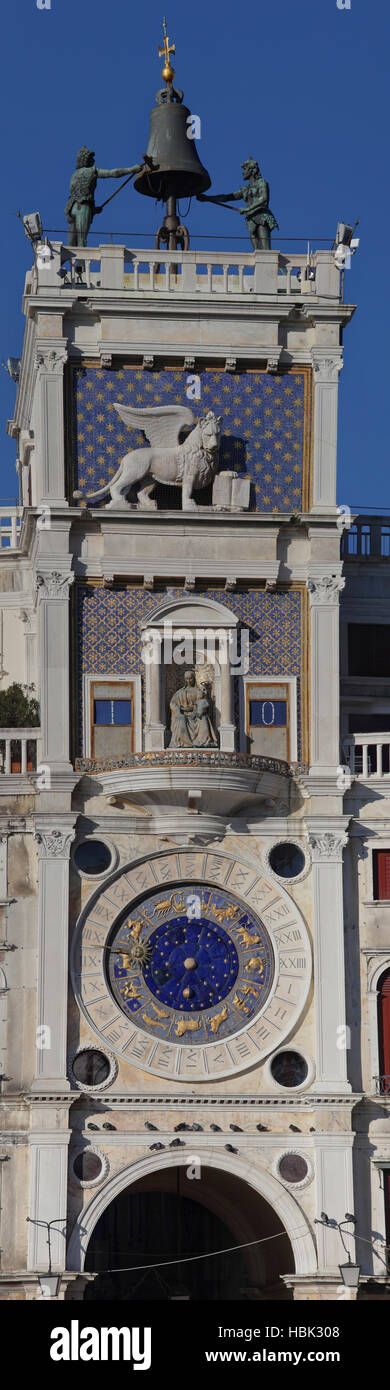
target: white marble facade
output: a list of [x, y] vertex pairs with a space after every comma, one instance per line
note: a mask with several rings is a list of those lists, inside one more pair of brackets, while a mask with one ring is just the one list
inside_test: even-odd
[[[38, 1297], [37, 1270], [46, 1264], [46, 1229], [33, 1222], [61, 1219], [52, 1234], [53, 1267], [62, 1273], [59, 1297], [83, 1298], [85, 1251], [99, 1217], [121, 1190], [178, 1162], [169, 1149], [176, 1123], [200, 1122], [195, 1154], [217, 1174], [235, 1176], [273, 1209], [290, 1239], [294, 1263], [281, 1286], [297, 1299], [336, 1298], [342, 1252], [336, 1229], [314, 1224], [323, 1209], [336, 1221], [355, 1211], [365, 1241], [373, 1228], [385, 1237], [383, 1171], [390, 1163], [386, 1097], [375, 1097], [378, 1057], [376, 995], [378, 978], [390, 960], [386, 905], [374, 907], [369, 855], [374, 841], [390, 847], [390, 808], [383, 780], [372, 799], [366, 785], [340, 769], [339, 605], [355, 602], [353, 568], [340, 560], [340, 530], [336, 496], [337, 413], [342, 329], [353, 313], [339, 299], [339, 279], [331, 253], [318, 252], [316, 284], [280, 293], [277, 252], [259, 252], [245, 259], [254, 284], [249, 301], [240, 272], [215, 290], [212, 269], [200, 288], [193, 253], [185, 253], [182, 290], [140, 273], [130, 301], [121, 247], [100, 248], [99, 284], [85, 255], [88, 290], [75, 284], [71, 259], [68, 286], [57, 278], [64, 251], [55, 245], [51, 261], [26, 279], [26, 333], [12, 435], [29, 478], [18, 549], [1, 552], [2, 690], [14, 680], [35, 684], [40, 699], [39, 770], [5, 771], [0, 779], [1, 861], [0, 1023], [2, 1136], [0, 1156], [2, 1266], [0, 1296], [6, 1299]], [[234, 371], [249, 363], [273, 374], [297, 363], [311, 368], [314, 397], [311, 508], [292, 517], [239, 510], [173, 513], [84, 511], [73, 504], [67, 476], [65, 372], [84, 361], [112, 368], [124, 360], [140, 364], [148, 354], [147, 364], [173, 362], [197, 372], [204, 363]], [[218, 734], [217, 755], [187, 760], [167, 756], [165, 681], [162, 665], [146, 665], [144, 709], [139, 672], [134, 683], [134, 754], [133, 765], [84, 770], [75, 765], [72, 591], [78, 580], [106, 585], [141, 583], [156, 598], [149, 627], [157, 635], [168, 614], [176, 629], [215, 628], [230, 641], [237, 623], [228, 593], [246, 583], [268, 592], [299, 585], [308, 595], [307, 655], [310, 761], [298, 764], [296, 680], [290, 673], [283, 696], [292, 710], [288, 777], [248, 757], [243, 730], [246, 672], [241, 703], [235, 705], [228, 664], [216, 660], [212, 675]], [[117, 912], [152, 874], [154, 883], [221, 882], [229, 864], [229, 883], [269, 926], [279, 964], [269, 1024], [242, 1022], [233, 1041], [217, 1040], [203, 1049], [158, 1044], [114, 1014], [102, 965], [102, 948]], [[103, 1085], [78, 1082], [71, 1066], [81, 1049], [103, 1050], [110, 1066]], [[108, 866], [101, 876], [78, 873], [73, 853], [87, 837], [108, 845]], [[305, 1065], [305, 1081], [289, 1087], [274, 1079], [271, 1058], [283, 1049], [298, 1053]], [[273, 846], [289, 841], [302, 849], [301, 869], [290, 882], [274, 872], [269, 857]], [[383, 1254], [379, 1242], [358, 1248], [365, 1280], [375, 1278], [377, 1297], [385, 1293]], [[74, 1176], [73, 1158], [88, 1147], [101, 1158], [100, 1176], [80, 1184]], [[306, 1177], [291, 1185], [278, 1171], [282, 1156], [291, 1153], [305, 1157]], [[85, 675], [84, 757], [93, 754], [88, 710], [93, 670]], [[203, 596], [217, 579], [225, 584], [225, 602], [218, 605]], [[147, 1124], [157, 1124], [164, 1153], [152, 1152]], [[370, 605], [363, 573], [355, 604]], [[383, 622], [390, 589], [382, 567]], [[186, 595], [180, 603], [165, 592], [180, 585]], [[115, 675], [115, 657], [104, 673], [107, 684]], [[68, 1245], [61, 1221], [68, 1217]]]

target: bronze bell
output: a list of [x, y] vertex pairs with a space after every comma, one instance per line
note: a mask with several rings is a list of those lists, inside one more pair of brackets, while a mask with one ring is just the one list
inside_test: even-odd
[[151, 112], [149, 140], [146, 153], [158, 167], [138, 174], [134, 180], [134, 187], [139, 193], [166, 202], [172, 197], [179, 198], [192, 196], [205, 191], [212, 185], [209, 174], [200, 161], [195, 142], [187, 133], [191, 128], [191, 114], [188, 108], [175, 100], [169, 100], [156, 106]]

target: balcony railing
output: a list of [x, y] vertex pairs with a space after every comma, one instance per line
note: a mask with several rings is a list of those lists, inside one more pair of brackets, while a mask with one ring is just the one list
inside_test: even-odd
[[355, 520], [351, 526], [343, 532], [341, 548], [341, 554], [344, 559], [390, 559], [390, 521], [386, 521], [380, 518], [369, 518], [361, 516]]
[[7, 775], [19, 774], [25, 775], [36, 770], [40, 760], [41, 734], [40, 728], [24, 728], [0, 729], [0, 774]]
[[353, 776], [366, 780], [371, 777], [390, 778], [390, 732], [378, 733], [357, 733], [346, 737], [343, 741], [343, 753]]
[[375, 1083], [376, 1094], [383, 1095], [390, 1094], [390, 1075], [381, 1075], [373, 1078]]
[[17, 547], [20, 532], [22, 512], [22, 507], [4, 504], [0, 506], [0, 549], [12, 549]]
[[340, 300], [340, 276], [331, 251], [312, 252], [309, 265], [307, 253], [283, 253], [278, 250], [251, 252], [179, 251], [132, 249], [122, 245], [110, 245], [95, 247], [68, 247], [59, 242], [50, 242], [51, 257], [39, 264], [39, 251], [34, 269], [27, 278], [26, 293], [35, 294], [50, 286], [60, 291], [83, 289], [119, 290], [137, 294], [162, 294], [166, 293], [227, 296], [231, 294], [278, 295], [295, 298], [320, 295]]

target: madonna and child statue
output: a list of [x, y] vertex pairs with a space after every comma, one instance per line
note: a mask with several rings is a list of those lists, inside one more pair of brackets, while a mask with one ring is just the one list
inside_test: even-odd
[[217, 746], [217, 738], [213, 725], [210, 710], [210, 702], [207, 683], [203, 682], [198, 687], [194, 668], [184, 672], [184, 686], [175, 692], [170, 702], [171, 720], [171, 731], [170, 748], [205, 748]]

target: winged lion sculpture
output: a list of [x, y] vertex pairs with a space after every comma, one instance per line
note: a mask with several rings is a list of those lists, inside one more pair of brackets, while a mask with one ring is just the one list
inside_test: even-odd
[[[157, 510], [157, 503], [151, 495], [157, 482], [182, 488], [182, 509], [195, 509], [197, 505], [193, 497], [193, 491], [206, 487], [214, 477], [218, 463], [218, 455], [222, 418], [209, 411], [194, 424], [194, 417], [190, 408], [178, 405], [138, 409], [115, 402], [115, 408], [126, 425], [143, 430], [150, 444], [131, 451], [124, 456], [114, 477], [97, 491], [87, 494], [76, 491], [73, 496], [93, 502], [110, 493], [110, 501], [106, 504], [106, 508], [131, 507], [126, 496], [132, 486], [142, 482], [143, 486], [138, 493], [138, 507]], [[195, 426], [183, 442], [179, 443], [180, 430], [190, 425]]]

